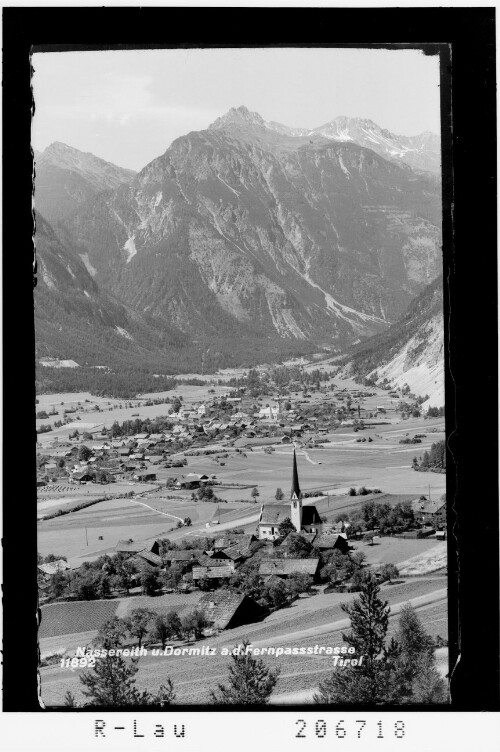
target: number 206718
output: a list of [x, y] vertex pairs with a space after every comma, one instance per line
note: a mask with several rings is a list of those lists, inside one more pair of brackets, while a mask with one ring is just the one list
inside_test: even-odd
[[343, 720], [326, 722], [325, 720], [320, 719], [314, 722], [301, 719], [296, 721], [297, 733], [294, 735], [298, 738], [324, 738], [328, 735], [331, 738], [343, 739], [348, 737], [352, 739], [370, 738], [381, 739], [393, 737], [401, 740], [405, 735], [405, 723], [400, 720], [393, 722], [381, 721], [368, 721], [363, 719], [347, 722]]

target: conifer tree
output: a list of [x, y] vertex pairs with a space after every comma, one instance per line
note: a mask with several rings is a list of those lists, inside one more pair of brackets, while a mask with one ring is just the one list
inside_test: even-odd
[[231, 655], [232, 663], [229, 670], [228, 685], [218, 684], [218, 689], [210, 691], [211, 703], [219, 705], [234, 704], [253, 704], [260, 705], [267, 704], [277, 682], [280, 669], [272, 670], [260, 659], [255, 658], [245, 651], [250, 642], [246, 641], [239, 648], [239, 653]]

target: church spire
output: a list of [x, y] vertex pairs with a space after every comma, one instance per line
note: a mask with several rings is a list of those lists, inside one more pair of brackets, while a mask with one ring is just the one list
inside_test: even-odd
[[297, 465], [296, 454], [295, 448], [294, 446], [293, 461], [293, 471], [292, 484], [291, 499], [295, 498], [300, 499], [301, 497], [301, 493], [299, 485]]

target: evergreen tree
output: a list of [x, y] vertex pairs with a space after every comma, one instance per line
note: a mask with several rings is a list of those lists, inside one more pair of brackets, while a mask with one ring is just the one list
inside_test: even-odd
[[363, 578], [360, 596], [353, 601], [352, 605], [342, 604], [341, 609], [351, 617], [351, 632], [342, 635], [344, 642], [355, 648], [357, 660], [362, 659], [362, 665], [335, 669], [332, 675], [319, 684], [319, 691], [314, 697], [315, 703], [341, 704], [367, 704], [376, 705], [394, 701], [397, 697], [397, 688], [394, 683], [394, 674], [391, 661], [384, 660], [384, 645], [388, 627], [388, 618], [390, 610], [387, 603], [379, 598], [380, 589], [373, 575], [369, 574]]
[[245, 652], [249, 642], [245, 641], [236, 654], [231, 655], [232, 664], [230, 665], [227, 685], [218, 684], [218, 689], [210, 691], [211, 703], [219, 705], [243, 705], [250, 704], [263, 705], [268, 703], [279, 676], [279, 669], [273, 670], [269, 669], [262, 660], [254, 658], [251, 654]]
[[[157, 705], [162, 706], [171, 704], [175, 698], [174, 688], [171, 680], [167, 679], [166, 685], [161, 685], [157, 694], [151, 694], [147, 689], [141, 692], [135, 687], [138, 659], [133, 659], [128, 663], [119, 655], [109, 655], [109, 651], [115, 646], [112, 639], [105, 638], [99, 643], [99, 647], [103, 648], [108, 652], [104, 656], [96, 659], [95, 665], [90, 671], [82, 673], [79, 678], [83, 687], [82, 691], [85, 696], [90, 698], [90, 702], [84, 704], [94, 706], [105, 706], [114, 707], [136, 705]], [[67, 696], [66, 700], [72, 699]]]
[[409, 604], [405, 604], [401, 611], [398, 627], [395, 639], [401, 650], [395, 662], [397, 674], [397, 682], [400, 688], [401, 702], [411, 702], [427, 704], [432, 703], [441, 703], [446, 701], [446, 684], [437, 671], [433, 640], [425, 631], [421, 622], [414, 608]]

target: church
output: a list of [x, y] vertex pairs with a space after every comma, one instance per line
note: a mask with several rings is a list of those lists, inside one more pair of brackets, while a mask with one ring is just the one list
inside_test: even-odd
[[276, 540], [279, 536], [279, 525], [289, 517], [297, 532], [304, 531], [304, 532], [322, 534], [322, 524], [320, 516], [315, 506], [311, 505], [303, 506], [298, 476], [296, 453], [294, 448], [291, 498], [289, 504], [262, 504], [258, 527], [260, 540]]

